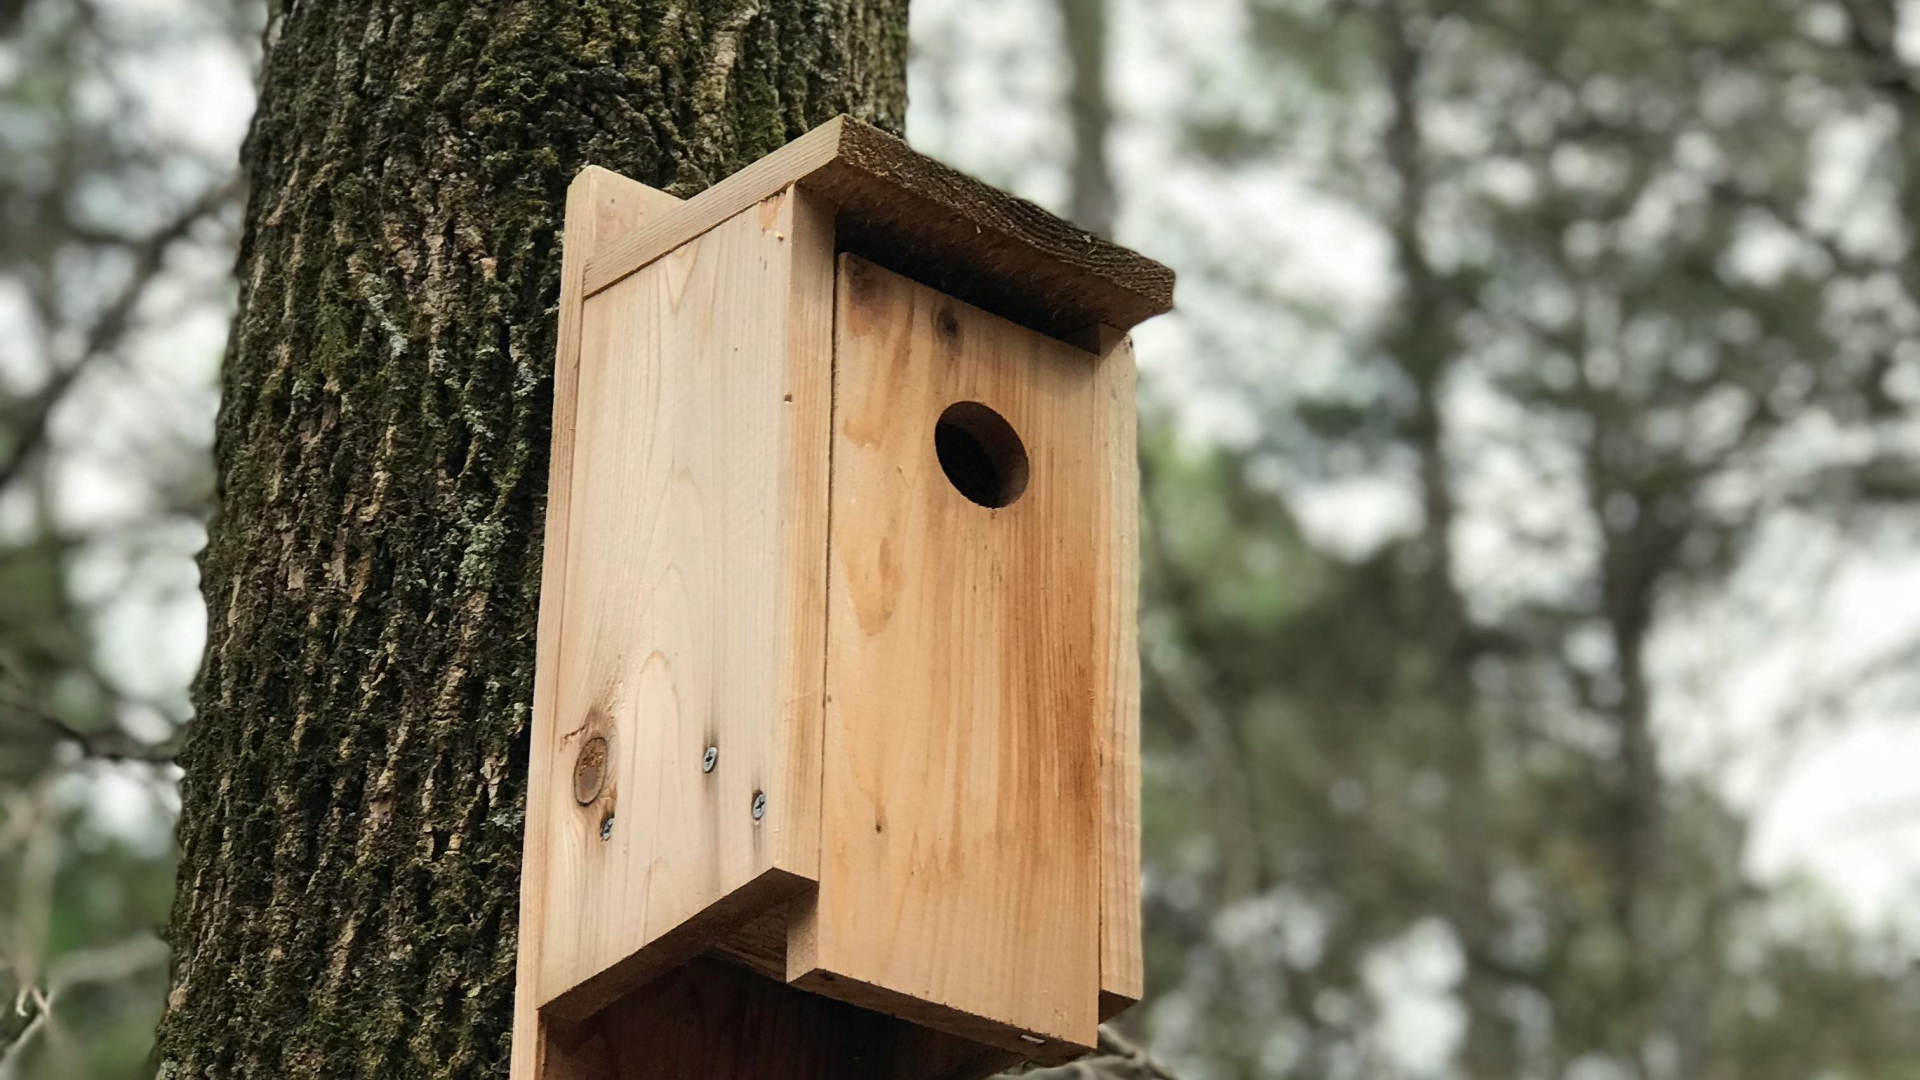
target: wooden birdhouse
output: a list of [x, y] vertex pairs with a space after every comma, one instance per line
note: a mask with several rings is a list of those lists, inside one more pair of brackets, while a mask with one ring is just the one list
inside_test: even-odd
[[985, 1075], [1024, 1059], [1059, 1063], [1091, 1049], [1099, 1022], [1140, 997], [1134, 364], [1125, 330], [1171, 305], [1172, 272], [912, 152], [899, 140], [842, 117], [684, 202], [604, 170], [586, 169], [569, 191], [521, 916], [514, 1080], [954, 1079]]

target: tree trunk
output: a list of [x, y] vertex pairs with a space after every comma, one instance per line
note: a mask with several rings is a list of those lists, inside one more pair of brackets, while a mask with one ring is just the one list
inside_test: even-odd
[[503, 1077], [512, 1012], [518, 883], [548, 447], [562, 205], [570, 177], [590, 161], [686, 196], [841, 111], [897, 131], [904, 115], [906, 0], [383, 0], [338, 4], [283, 0], [269, 29], [259, 110], [242, 155], [252, 189], [239, 265], [241, 291], [217, 426], [219, 505], [202, 562], [211, 638], [184, 751], [179, 886], [170, 929], [176, 964], [158, 1049], [161, 1077]]
[[1498, 1080], [1518, 1074], [1514, 1042], [1501, 1002], [1505, 980], [1489, 969], [1501, 923], [1494, 902], [1494, 828], [1482, 711], [1471, 676], [1483, 653], [1459, 578], [1454, 537], [1460, 514], [1455, 472], [1446, 457], [1450, 436], [1443, 400], [1455, 363], [1467, 349], [1457, 330], [1456, 286], [1430, 256], [1424, 235], [1431, 203], [1430, 162], [1421, 95], [1428, 64], [1428, 32], [1404, 5], [1391, 1], [1375, 13], [1383, 67], [1394, 108], [1383, 148], [1398, 188], [1389, 224], [1404, 291], [1401, 315], [1388, 329], [1382, 342], [1418, 395], [1403, 435], [1418, 452], [1426, 564], [1421, 615], [1426, 651], [1434, 665], [1428, 695], [1439, 721], [1459, 727], [1445, 744], [1443, 765], [1449, 782], [1445, 900], [1449, 921], [1467, 958], [1460, 989], [1467, 1024], [1458, 1060], [1465, 1074], [1479, 1080]]
[[1068, 111], [1074, 138], [1068, 217], [1082, 228], [1104, 238], [1112, 237], [1117, 198], [1106, 146], [1112, 122], [1112, 110], [1106, 87], [1106, 63], [1108, 47], [1108, 0], [1058, 0], [1070, 73]]

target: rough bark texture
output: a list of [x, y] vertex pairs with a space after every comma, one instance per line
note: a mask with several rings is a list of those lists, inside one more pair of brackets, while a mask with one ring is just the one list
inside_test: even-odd
[[161, 1077], [472, 1077], [505, 1075], [511, 1015], [517, 894], [547, 456], [561, 214], [569, 178], [590, 161], [685, 196], [843, 110], [896, 131], [903, 118], [906, 0], [393, 0], [328, 4], [296, 0], [278, 12], [269, 35], [259, 114], [242, 155], [252, 188], [240, 261], [241, 306], [225, 369], [217, 445], [221, 503], [202, 562], [211, 639], [185, 751], [179, 890], [171, 926], [176, 971], [157, 1050]]

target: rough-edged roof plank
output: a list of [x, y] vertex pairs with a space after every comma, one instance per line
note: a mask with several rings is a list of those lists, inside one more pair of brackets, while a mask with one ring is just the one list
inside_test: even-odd
[[996, 189], [912, 150], [903, 141], [852, 119], [840, 116], [754, 163], [604, 249], [586, 268], [586, 294], [597, 292], [760, 201], [795, 183], [826, 196], [837, 205], [838, 246], [987, 310], [1059, 337], [1102, 324], [1125, 330], [1172, 307], [1173, 271], [1142, 255], [1096, 237], [1026, 201]]

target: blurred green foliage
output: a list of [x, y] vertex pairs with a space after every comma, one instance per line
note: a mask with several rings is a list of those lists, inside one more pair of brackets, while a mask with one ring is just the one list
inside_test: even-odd
[[[1340, 214], [1357, 259], [1378, 259], [1379, 293], [1359, 301], [1302, 296], [1236, 245], [1196, 251], [1182, 270], [1188, 339], [1213, 353], [1231, 436], [1195, 439], [1177, 388], [1160, 385], [1168, 414], [1145, 447], [1148, 921], [1153, 1045], [1196, 1076], [1885, 1077], [1920, 1075], [1920, 986], [1911, 939], [1858, 926], [1812, 884], [1759, 880], [1749, 866], [1750, 806], [1731, 801], [1716, 769], [1676, 764], [1665, 743], [1706, 711], [1655, 672], [1665, 642], [1728, 633], [1712, 616], [1767, 557], [1804, 571], [1758, 585], [1791, 618], [1818, 603], [1822, 543], [1850, 558], [1913, 550], [1920, 275], [1909, 255], [1920, 198], [1920, 79], [1896, 44], [1905, 13], [1879, 1], [1247, 0], [1236, 46], [1193, 57], [1184, 148], [1223, 176], [1275, 176], [1274, 212]], [[1812, 687], [1743, 739], [1759, 745], [1907, 678], [1903, 649], [1844, 686]], [[1369, 494], [1376, 525], [1357, 541], [1299, 514], [1317, 494]], [[1833, 152], [1847, 138], [1866, 148], [1849, 161]]]
[[0, 0], [0, 1076], [110, 1080], [149, 1076], [152, 1034], [166, 991], [166, 948], [159, 938], [172, 898], [173, 732], [186, 719], [185, 678], [199, 632], [192, 565], [210, 492], [206, 442], [218, 341], [188, 324], [222, 317], [228, 301], [235, 197], [231, 151], [211, 156], [180, 131], [178, 95], [207, 92], [197, 49], [228, 58], [243, 80], [254, 5], [195, 0], [149, 6], [74, 0]]

